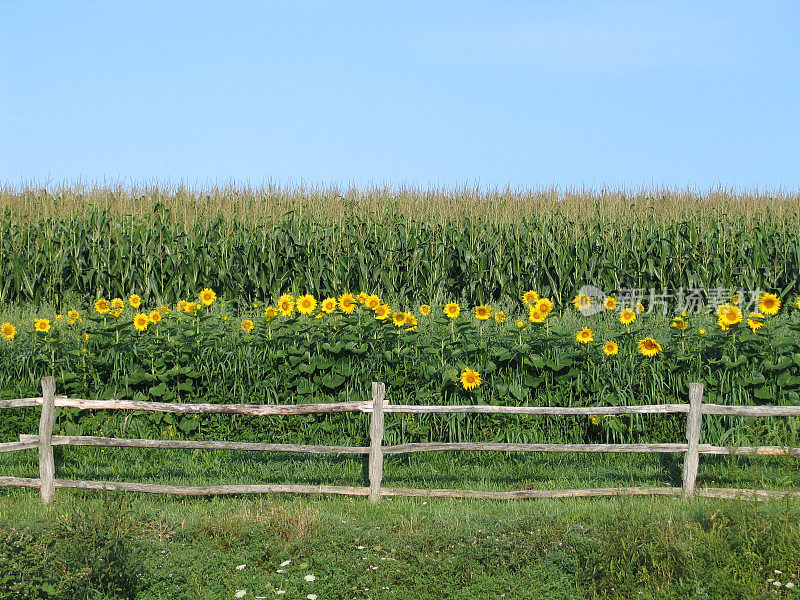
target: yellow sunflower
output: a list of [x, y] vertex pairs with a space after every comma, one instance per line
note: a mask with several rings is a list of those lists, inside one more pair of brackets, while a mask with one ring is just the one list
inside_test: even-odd
[[640, 314], [644, 312], [645, 308], [642, 302], [636, 302], [634, 306], [636, 313]]
[[346, 314], [352, 314], [356, 307], [356, 301], [353, 295], [349, 293], [345, 293], [340, 296], [339, 301], [339, 306], [340, 310]]
[[149, 313], [148, 317], [150, 322], [154, 323], [158, 323], [162, 320], [162, 316], [161, 314], [158, 310], [154, 310]]
[[187, 301], [183, 300], [179, 300], [176, 305], [176, 310], [180, 312], [184, 312], [187, 304]]
[[481, 320], [488, 320], [491, 316], [492, 310], [491, 306], [487, 305], [476, 306], [474, 310], [476, 319]]
[[361, 304], [365, 304], [369, 296], [366, 292], [362, 291], [356, 296], [356, 300]]
[[329, 314], [336, 310], [337, 304], [337, 299], [329, 297], [323, 300], [321, 304], [321, 309], [324, 313]]
[[282, 316], [288, 317], [293, 313], [294, 307], [294, 297], [289, 294], [284, 294], [279, 298], [278, 303], [278, 310]]
[[766, 293], [761, 295], [758, 306], [760, 312], [766, 315], [774, 315], [779, 312], [781, 305], [781, 301], [776, 294]]
[[147, 314], [139, 313], [134, 316], [133, 321], [133, 327], [138, 331], [142, 332], [146, 330], [148, 326], [149, 322], [149, 318]]
[[617, 306], [617, 302], [615, 298], [611, 296], [610, 296], [605, 299], [604, 304], [604, 308], [607, 310], [615, 310]]
[[689, 325], [687, 321], [682, 317], [675, 317], [671, 323], [671, 327], [683, 330], [687, 329]]
[[654, 357], [662, 351], [662, 347], [657, 341], [650, 337], [646, 337], [638, 342], [637, 348], [641, 354], [647, 357]]
[[730, 327], [722, 317], [719, 317], [717, 321], [718, 326], [719, 326], [722, 331], [727, 331], [731, 328]]
[[729, 327], [737, 324], [743, 320], [743, 314], [741, 310], [738, 306], [731, 304], [723, 304], [718, 307], [717, 316]]
[[447, 304], [444, 308], [445, 315], [449, 318], [454, 319], [458, 317], [460, 313], [460, 307], [456, 302], [452, 302]]
[[573, 300], [573, 304], [576, 310], [583, 310], [588, 308], [591, 306], [592, 302], [590, 297], [583, 294], [578, 294]]
[[119, 308], [111, 310], [109, 314], [114, 318], [119, 318], [121, 317], [123, 313], [123, 309]]
[[51, 327], [51, 324], [49, 320], [45, 318], [38, 318], [34, 320], [34, 329], [38, 332], [45, 333], [49, 331]]
[[618, 344], [613, 341], [606, 341], [603, 347], [604, 354], [608, 356], [612, 356], [618, 354], [619, 350]]
[[141, 300], [140, 296], [136, 294], [133, 294], [129, 296], [129, 302], [130, 306], [134, 308], [138, 308], [141, 304]]
[[95, 303], [95, 311], [101, 314], [109, 313], [110, 307], [108, 301], [103, 298], [99, 298]]
[[575, 337], [576, 341], [582, 343], [587, 344], [594, 340], [594, 336], [593, 331], [589, 328], [584, 327], [583, 329], [577, 332]]
[[73, 309], [68, 311], [67, 315], [70, 322], [70, 324], [74, 324], [80, 321], [81, 320], [81, 316], [78, 310]]
[[406, 314], [402, 312], [395, 312], [392, 316], [392, 321], [395, 326], [400, 327], [404, 325], [406, 318]]
[[494, 315], [495, 321], [502, 324], [506, 321], [507, 317], [504, 311], [496, 311]]
[[407, 325], [406, 331], [411, 331], [416, 330], [418, 323], [417, 319], [414, 315], [410, 313], [406, 313], [405, 317], [405, 321], [404, 325]]
[[431, 309], [430, 305], [424, 304], [419, 307], [419, 311], [422, 316], [427, 316], [431, 313]]
[[707, 332], [706, 331], [704, 328], [700, 328], [699, 330], [698, 328], [698, 334], [701, 335], [706, 335]]
[[529, 290], [523, 294], [522, 298], [522, 302], [527, 305], [534, 303], [540, 298], [537, 292], [532, 290]]
[[13, 340], [17, 332], [16, 327], [12, 323], [8, 322], [4, 322], [0, 327], [0, 336], [7, 340]]
[[465, 390], [471, 390], [481, 385], [482, 380], [479, 372], [469, 368], [467, 368], [461, 373], [460, 379], [462, 386]]
[[385, 320], [391, 315], [391, 311], [389, 306], [385, 304], [381, 304], [374, 309], [375, 319], [380, 320]]
[[216, 298], [216, 293], [212, 290], [208, 288], [204, 288], [199, 294], [199, 299], [205, 306], [209, 306], [215, 302]]
[[111, 309], [123, 309], [125, 305], [123, 300], [122, 299], [117, 297], [117, 298], [112, 299], [110, 305]]
[[754, 333], [758, 330], [764, 326], [763, 321], [765, 317], [762, 313], [751, 313], [747, 320], [747, 324]]
[[535, 308], [540, 312], [546, 317], [552, 312], [553, 308], [553, 304], [551, 300], [547, 298], [541, 298], [535, 302]]
[[246, 319], [242, 321], [241, 328], [245, 333], [249, 333], [253, 330], [254, 326], [254, 322], [250, 319]]
[[198, 313], [197, 312], [199, 307], [197, 303], [193, 301], [192, 301], [185, 303], [184, 311], [189, 314], [193, 315]]
[[309, 315], [313, 313], [317, 306], [317, 302], [315, 298], [311, 294], [307, 294], [302, 296], [298, 297], [296, 304], [298, 312], [304, 315]]
[[636, 312], [630, 308], [626, 308], [621, 311], [619, 319], [621, 323], [625, 325], [629, 325], [635, 321], [637, 317]]
[[534, 305], [529, 307], [529, 321], [536, 323], [543, 323], [546, 319], [546, 314], [541, 311]]
[[800, 308], [800, 296], [798, 296], [796, 300], [796, 306], [799, 310]]
[[523, 320], [517, 320], [515, 324], [517, 328], [521, 330], [525, 328], [526, 326]]
[[364, 305], [373, 310], [380, 306], [382, 302], [380, 297], [374, 294], [368, 297]]

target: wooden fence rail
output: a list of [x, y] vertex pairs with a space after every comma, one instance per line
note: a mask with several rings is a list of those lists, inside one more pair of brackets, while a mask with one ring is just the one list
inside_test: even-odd
[[[0, 487], [14, 486], [39, 488], [42, 502], [49, 505], [57, 488], [133, 491], [158, 494], [203, 495], [257, 493], [339, 494], [365, 496], [375, 503], [382, 496], [412, 496], [502, 499], [527, 498], [553, 498], [622, 495], [665, 495], [755, 499], [800, 498], [800, 492], [722, 488], [695, 488], [700, 455], [752, 455], [800, 457], [800, 448], [773, 446], [725, 447], [700, 443], [703, 415], [721, 415], [763, 417], [800, 417], [800, 406], [733, 406], [702, 403], [703, 385], [698, 383], [689, 384], [689, 404], [668, 404], [586, 407], [465, 405], [443, 406], [393, 405], [385, 400], [384, 383], [372, 383], [372, 401], [289, 405], [214, 404], [185, 404], [123, 400], [119, 399], [99, 400], [74, 399], [55, 395], [55, 383], [52, 377], [42, 379], [42, 397], [0, 400], [0, 409], [42, 406], [38, 435], [20, 434], [19, 441], [0, 443], [0, 453], [39, 448], [39, 478], [0, 477]], [[684, 453], [681, 487], [645, 487], [502, 491], [494, 492], [476, 490], [395, 488], [382, 486], [384, 455], [432, 451], [572, 452], [593, 453]], [[237, 485], [181, 486], [126, 482], [63, 480], [55, 478], [54, 446], [85, 446], [172, 449], [203, 449], [368, 455], [368, 487], [317, 485]], [[56, 411], [60, 406], [88, 410], [126, 410], [188, 414], [241, 414], [258, 416], [351, 413], [370, 414], [370, 445], [366, 447], [195, 440], [130, 439], [93, 436], [53, 436]], [[462, 442], [456, 443], [414, 443], [383, 445], [385, 413], [431, 414], [454, 413], [527, 415], [570, 415], [687, 414], [686, 443], [579, 444]]]

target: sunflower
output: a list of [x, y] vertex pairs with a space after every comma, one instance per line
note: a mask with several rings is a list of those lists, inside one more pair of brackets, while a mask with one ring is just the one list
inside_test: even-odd
[[199, 299], [205, 306], [209, 306], [215, 302], [216, 298], [216, 293], [212, 290], [208, 288], [204, 288], [199, 294]]
[[369, 296], [366, 292], [362, 291], [356, 296], [356, 300], [361, 304], [365, 304]]
[[186, 313], [194, 315], [197, 314], [198, 309], [199, 307], [197, 303], [193, 301], [186, 303], [184, 309]]
[[120, 298], [116, 298], [112, 299], [110, 305], [111, 309], [122, 309], [126, 306], [125, 305], [124, 301]]
[[487, 305], [476, 306], [474, 310], [476, 319], [485, 321], [491, 317], [492, 311], [491, 306]]
[[543, 323], [547, 316], [534, 305], [529, 307], [529, 321], [536, 323]]
[[405, 321], [404, 325], [408, 326], [405, 331], [412, 331], [417, 329], [418, 322], [416, 317], [410, 313], [406, 313], [405, 317]]
[[552, 312], [553, 308], [553, 304], [551, 300], [547, 298], [541, 298], [535, 302], [535, 308], [540, 312], [546, 317]]
[[494, 317], [497, 323], [501, 323], [501, 324], [505, 322], [507, 318], [506, 314], [502, 311], [499, 311], [495, 312]]
[[723, 304], [718, 307], [717, 316], [729, 327], [737, 324], [742, 321], [743, 317], [742, 311], [738, 306], [731, 304]]
[[246, 319], [242, 321], [241, 328], [245, 333], [250, 333], [254, 327], [254, 323], [251, 319]]
[[573, 304], [576, 310], [583, 310], [588, 308], [591, 306], [592, 302], [590, 297], [583, 294], [578, 294], [573, 300]]
[[737, 305], [741, 304], [741, 298], [739, 294], [737, 294], [739, 293], [735, 294], [731, 297], [731, 301], [732, 303]]
[[576, 341], [586, 344], [590, 343], [594, 339], [594, 335], [592, 330], [588, 328], [584, 327], [583, 329], [577, 332], [575, 337]]
[[749, 315], [747, 320], [747, 324], [754, 333], [758, 330], [764, 326], [763, 319], [766, 317], [761, 313], [753, 313]]
[[136, 330], [141, 332], [146, 330], [148, 326], [149, 322], [149, 318], [147, 314], [141, 313], [137, 313], [133, 319], [133, 326]]
[[604, 304], [604, 308], [607, 310], [615, 310], [617, 306], [617, 302], [615, 298], [612, 296], [610, 296], [605, 299]]
[[646, 337], [638, 342], [637, 348], [641, 354], [647, 357], [653, 357], [662, 351], [662, 347], [657, 341], [650, 337]]
[[339, 301], [339, 307], [344, 313], [348, 314], [352, 314], [356, 307], [356, 301], [353, 295], [349, 293], [345, 293], [340, 296]]
[[114, 318], [119, 318], [121, 317], [123, 313], [123, 309], [119, 308], [111, 310], [109, 314]]
[[179, 300], [176, 305], [176, 310], [180, 312], [186, 311], [185, 310], [187, 304], [187, 301], [183, 300]]
[[776, 294], [766, 293], [760, 296], [758, 306], [760, 312], [766, 315], [774, 315], [779, 312], [781, 305], [781, 301]]
[[460, 313], [460, 307], [456, 302], [451, 302], [444, 307], [444, 311], [447, 317], [451, 319], [454, 319], [458, 317]]
[[406, 314], [402, 312], [395, 312], [392, 316], [392, 321], [395, 326], [400, 327], [404, 325], [406, 320]]
[[374, 309], [375, 319], [380, 320], [385, 320], [391, 315], [391, 311], [389, 306], [385, 304], [381, 304]]
[[83, 343], [87, 343], [89, 340], [89, 335], [88, 333], [84, 333], [81, 339]]
[[469, 368], [467, 368], [461, 373], [460, 379], [462, 386], [465, 390], [471, 390], [475, 388], [480, 386], [482, 381], [481, 378], [480, 373], [476, 371]]
[[603, 347], [604, 354], [608, 356], [612, 356], [618, 354], [619, 348], [617, 343], [613, 341], [606, 341]]
[[706, 331], [704, 328], [700, 328], [699, 330], [698, 328], [698, 334], [701, 335], [706, 335], [707, 332]]
[[721, 316], [717, 321], [718, 326], [719, 326], [722, 331], [727, 331], [731, 328]]
[[796, 306], [799, 310], [800, 308], [800, 296], [798, 296], [796, 300]]
[[104, 314], [109, 312], [110, 308], [108, 301], [103, 298], [99, 298], [95, 303], [95, 309], [99, 314]]
[[129, 302], [130, 306], [134, 308], [138, 308], [141, 304], [141, 300], [140, 296], [136, 294], [133, 294], [129, 296]]
[[70, 322], [70, 324], [74, 324], [80, 321], [81, 319], [80, 313], [77, 310], [73, 309], [68, 311], [67, 315]]
[[0, 327], [0, 336], [7, 340], [13, 340], [17, 332], [16, 327], [12, 323], [8, 322], [4, 322]]
[[534, 303], [540, 298], [537, 292], [532, 290], [529, 290], [523, 294], [522, 298], [522, 302], [527, 305]]
[[329, 314], [336, 310], [337, 304], [337, 299], [329, 297], [323, 300], [321, 304], [321, 309], [324, 313]]
[[430, 305], [424, 304], [419, 307], [419, 311], [422, 316], [427, 316], [431, 313], [431, 309]]
[[287, 317], [291, 315], [294, 309], [294, 297], [289, 294], [284, 294], [279, 298], [278, 303], [278, 310], [282, 316]]
[[298, 312], [304, 315], [310, 315], [316, 309], [317, 303], [316, 299], [311, 294], [308, 294], [298, 297], [296, 305]]
[[369, 296], [365, 302], [365, 306], [373, 310], [382, 304], [381, 300], [379, 296], [374, 294]]
[[621, 323], [625, 325], [629, 325], [635, 321], [637, 317], [636, 312], [630, 308], [626, 308], [621, 311], [619, 319]]
[[689, 325], [687, 321], [682, 317], [675, 317], [671, 323], [671, 327], [683, 330], [687, 329]]
[[157, 323], [161, 321], [162, 317], [161, 313], [157, 310], [154, 310], [149, 313], [148, 317], [149, 321], [153, 323]]
[[636, 302], [634, 306], [636, 313], [640, 314], [644, 312], [645, 308], [642, 302]]
[[272, 306], [270, 305], [265, 308], [264, 315], [265, 321], [268, 321], [278, 316], [278, 311]]
[[34, 321], [34, 329], [38, 332], [45, 333], [49, 331], [51, 327], [51, 324], [49, 320], [45, 318], [35, 318]]

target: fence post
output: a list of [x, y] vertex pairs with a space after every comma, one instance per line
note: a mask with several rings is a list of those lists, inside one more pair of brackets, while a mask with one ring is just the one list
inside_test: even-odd
[[42, 394], [43, 400], [39, 426], [39, 479], [41, 500], [44, 505], [50, 505], [55, 492], [55, 471], [53, 449], [51, 441], [55, 418], [55, 406], [54, 402], [55, 392], [55, 386], [54, 377], [48, 376], [41, 379]]
[[695, 484], [697, 476], [699, 463], [699, 446], [702, 424], [702, 413], [701, 409], [703, 393], [703, 383], [689, 383], [689, 397], [690, 405], [687, 420], [686, 436], [687, 440], [687, 449], [684, 460], [682, 479], [682, 493], [684, 498], [692, 499], [695, 494]]
[[385, 383], [373, 382], [371, 390], [372, 398], [372, 408], [370, 428], [369, 477], [369, 500], [376, 503], [380, 497], [380, 490], [383, 473], [383, 456], [382, 445], [384, 434], [384, 422], [383, 403], [385, 395]]

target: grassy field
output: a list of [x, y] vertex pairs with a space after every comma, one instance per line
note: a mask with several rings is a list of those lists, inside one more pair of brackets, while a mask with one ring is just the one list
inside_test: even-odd
[[[746, 599], [798, 597], [795, 587], [776, 587], [771, 580], [795, 584], [800, 570], [800, 507], [797, 503], [625, 498], [503, 502], [441, 499], [385, 498], [374, 506], [365, 499], [303, 496], [225, 497], [202, 499], [58, 491], [54, 505], [42, 508], [35, 490], [0, 491], [0, 528], [1, 598], [234, 598], [237, 590], [245, 590], [245, 598], [402, 598], [463, 598], [566, 599], [577, 598]], [[501, 489], [679, 484], [680, 464], [678, 456], [523, 456], [438, 454], [388, 458], [384, 483], [390, 485]], [[58, 477], [91, 478], [200, 484], [242, 482], [364, 484], [363, 459], [304, 457], [255, 453], [61, 448], [57, 460]], [[739, 460], [703, 458], [699, 483], [711, 486], [773, 487], [799, 483], [793, 464], [773, 459]], [[35, 458], [29, 453], [1, 456], [0, 474], [36, 476]]]

